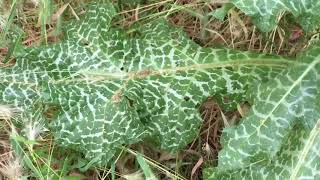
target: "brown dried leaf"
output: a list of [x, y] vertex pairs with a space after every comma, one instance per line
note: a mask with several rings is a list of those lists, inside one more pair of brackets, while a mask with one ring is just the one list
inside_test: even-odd
[[59, 8], [55, 14], [53, 14], [52, 18], [52, 22], [53, 22], [57, 21], [69, 5], [69, 3], [67, 3], [65, 4]]
[[203, 163], [204, 162], [203, 157], [200, 157], [200, 158], [193, 168], [192, 169], [191, 174], [191, 178]]

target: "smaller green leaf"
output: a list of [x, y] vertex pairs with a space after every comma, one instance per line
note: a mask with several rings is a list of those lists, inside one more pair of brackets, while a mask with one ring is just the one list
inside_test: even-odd
[[314, 127], [310, 132], [302, 127], [304, 125], [298, 124], [294, 127], [283, 146], [280, 152], [277, 153], [276, 157], [267, 163], [252, 160], [252, 164], [248, 166], [244, 166], [243, 168], [234, 170], [223, 170], [216, 168], [208, 168], [204, 170], [204, 180], [213, 180], [220, 179], [218, 180], [251, 179], [255, 179], [262, 180], [266, 179], [270, 180], [277, 179], [288, 179], [292, 180], [301, 179], [319, 179], [320, 175], [319, 166], [320, 157], [319, 153], [320, 143], [320, 119], [317, 123]]
[[216, 18], [222, 21], [223, 21], [227, 14], [228, 14], [229, 10], [233, 8], [235, 6], [231, 3], [227, 3], [225, 4], [221, 7], [217, 9], [216, 9], [208, 14], [207, 15], [207, 16]]
[[12, 136], [12, 140], [13, 139], [18, 142], [20, 142], [26, 145], [38, 145], [39, 143], [33, 140], [29, 140], [21, 136]]
[[85, 172], [86, 171], [91, 167], [94, 166], [92, 165], [100, 161], [101, 157], [99, 157], [99, 156], [94, 158], [84, 166], [79, 168], [81, 172]]

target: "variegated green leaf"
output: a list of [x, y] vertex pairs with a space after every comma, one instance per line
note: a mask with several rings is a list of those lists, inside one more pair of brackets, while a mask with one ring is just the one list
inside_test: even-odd
[[[164, 149], [174, 152], [187, 145], [191, 140], [197, 136], [201, 120], [198, 109], [201, 103], [209, 96], [214, 96], [225, 109], [232, 109], [239, 103], [246, 100], [246, 95], [249, 85], [272, 79], [286, 67], [294, 62], [275, 56], [259, 55], [247, 52], [241, 52], [225, 49], [218, 49], [202, 48], [189, 39], [182, 31], [167, 24], [164, 19], [141, 26], [133, 33], [128, 33], [116, 27], [110, 27], [111, 20], [116, 14], [113, 4], [101, 4], [93, 3], [87, 10], [86, 15], [79, 21], [68, 24], [65, 40], [57, 44], [41, 47], [26, 48], [24, 52], [16, 57], [17, 62], [14, 67], [0, 69], [1, 80], [0, 87], [1, 104], [14, 106], [27, 113], [40, 112], [53, 106], [57, 108], [58, 112], [51, 120], [50, 128], [59, 144], [76, 150], [85, 154], [87, 159], [102, 164], [107, 163], [122, 146], [145, 140], [151, 140]], [[27, 117], [22, 114], [21, 119], [39, 118], [39, 116]]]
[[236, 177], [262, 179], [287, 179], [291, 176], [296, 177], [292, 179], [303, 179], [306, 177], [314, 177], [320, 177], [320, 157], [318, 152], [320, 139], [319, 133], [320, 115], [319, 97], [320, 79], [320, 48], [314, 47], [297, 58], [301, 63], [293, 66], [287, 71], [280, 74], [272, 81], [257, 86], [251, 96], [254, 105], [247, 117], [243, 119], [239, 125], [224, 130], [222, 137], [222, 142], [223, 148], [219, 154], [219, 164], [217, 168], [207, 171], [207, 176], [212, 178], [223, 177], [227, 179], [232, 179]]
[[315, 180], [320, 178], [320, 164], [319, 166], [320, 156], [319, 152], [320, 146], [320, 119], [311, 131], [304, 128], [302, 124], [296, 124], [284, 142], [282, 147], [273, 159], [268, 161], [266, 159], [265, 161], [253, 160], [251, 164], [247, 166], [243, 166], [241, 169], [233, 170], [220, 170], [216, 168], [207, 168], [204, 172], [204, 179], [209, 180], [222, 179], [257, 179], [261, 180], [268, 179], [288, 179], [292, 180], [299, 179], [311, 179]]
[[298, 23], [302, 26], [305, 31], [311, 31], [318, 27], [320, 23], [320, 10], [319, 12], [320, 5], [320, 1], [316, 0], [231, 0], [231, 2], [247, 15], [252, 17], [257, 26], [263, 31], [267, 32], [271, 30], [276, 26], [278, 22], [278, 18], [281, 12], [288, 12], [292, 14], [296, 17]]

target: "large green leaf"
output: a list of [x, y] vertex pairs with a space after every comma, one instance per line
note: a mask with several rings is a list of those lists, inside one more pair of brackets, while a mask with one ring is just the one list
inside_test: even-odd
[[68, 24], [65, 40], [57, 44], [48, 46], [28, 48], [16, 57], [17, 62], [14, 67], [0, 69], [1, 80], [0, 87], [0, 95], [1, 103], [17, 107], [23, 111], [21, 119], [43, 118], [38, 116], [31, 116], [36, 112], [40, 112], [54, 106], [59, 109], [56, 115], [52, 118], [50, 128], [59, 144], [76, 150], [85, 154], [87, 159], [102, 164], [107, 163], [122, 146], [147, 139], [153, 141], [163, 149], [175, 152], [188, 144], [197, 134], [202, 121], [198, 112], [198, 107], [208, 96], [214, 96], [225, 109], [232, 109], [239, 103], [246, 100], [246, 93], [250, 85], [273, 78], [294, 62], [279, 57], [222, 49], [202, 48], [189, 39], [182, 31], [169, 25], [162, 19], [140, 26], [132, 33], [126, 32], [120, 28], [110, 26], [111, 21], [116, 12], [112, 4], [101, 4], [93, 3], [87, 9], [87, 14], [79, 21]]
[[209, 179], [221, 178], [232, 179], [236, 177], [262, 179], [289, 179], [290, 176], [293, 179], [312, 177], [316, 179], [320, 177], [320, 155], [318, 151], [320, 144], [320, 120], [319, 91], [320, 85], [319, 80], [320, 76], [320, 47], [314, 47], [297, 58], [303, 63], [293, 66], [286, 71], [280, 74], [272, 81], [263, 84], [259, 84], [251, 95], [254, 104], [248, 116], [242, 120], [240, 124], [231, 128], [226, 128], [223, 133], [222, 138], [223, 149], [219, 152], [219, 164], [217, 168], [207, 170], [206, 174]]
[[273, 29], [277, 25], [278, 21], [278, 17], [281, 12], [289, 12], [293, 14], [296, 18], [298, 23], [302, 26], [305, 31], [311, 31], [318, 27], [320, 23], [320, 10], [319, 12], [320, 5], [320, 1], [316, 0], [231, 0], [231, 2], [247, 15], [252, 17], [258, 27], [263, 31], [269, 31]]

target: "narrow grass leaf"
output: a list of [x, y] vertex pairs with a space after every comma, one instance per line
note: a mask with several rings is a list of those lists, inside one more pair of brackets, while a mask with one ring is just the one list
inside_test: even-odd
[[145, 160], [143, 156], [139, 153], [137, 153], [136, 156], [138, 162], [146, 178], [146, 180], [158, 180], [158, 178], [156, 178], [156, 177], [153, 173], [150, 167]]

